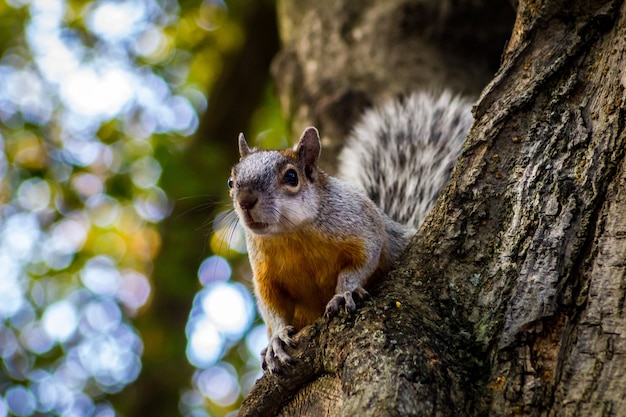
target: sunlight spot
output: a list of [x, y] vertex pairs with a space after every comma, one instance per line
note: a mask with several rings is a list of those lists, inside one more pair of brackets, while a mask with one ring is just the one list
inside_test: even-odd
[[65, 7], [65, 2], [60, 0], [32, 0], [31, 3], [30, 12], [33, 18], [37, 21], [37, 25], [47, 29], [56, 27], [61, 19], [63, 15]]
[[35, 248], [41, 234], [38, 222], [34, 214], [25, 212], [16, 214], [6, 220], [3, 228], [0, 232], [0, 245], [5, 249], [16, 259], [28, 259]]
[[0, 326], [0, 340], [2, 340], [2, 343], [0, 343], [0, 356], [5, 357], [11, 357], [16, 351], [18, 347], [18, 342], [14, 332], [10, 327]]
[[162, 119], [163, 124], [166, 131], [173, 130], [179, 131], [183, 134], [191, 134], [197, 128], [198, 120], [194, 109], [186, 98], [179, 96], [174, 96], [166, 104], [167, 111], [161, 113]]
[[159, 187], [153, 187], [142, 196], [138, 197], [134, 200], [134, 206], [138, 214], [150, 222], [158, 222], [170, 214], [172, 208], [166, 194]]
[[75, 165], [84, 166], [91, 165], [99, 156], [103, 151], [104, 146], [99, 142], [91, 140], [68, 138], [64, 139], [62, 154], [67, 163], [71, 163]]
[[209, 320], [205, 318], [201, 318], [198, 320], [190, 320], [187, 327], [191, 329], [188, 335], [187, 356], [191, 364], [200, 368], [204, 368], [213, 364], [221, 356], [223, 345], [223, 339], [213, 323]]
[[[73, 73], [79, 68], [81, 55], [84, 53], [84, 48], [76, 42], [70, 42], [76, 38], [69, 37], [67, 32], [63, 32], [55, 28], [51, 30], [43, 28], [40, 24], [42, 20], [37, 19], [34, 23], [26, 28], [26, 35], [28, 42], [36, 57], [36, 61], [41, 74], [47, 81], [54, 83], [60, 83]], [[61, 35], [65, 35], [62, 40]]]
[[255, 359], [255, 362], [260, 362], [259, 352], [267, 346], [269, 341], [267, 329], [266, 325], [262, 324], [255, 327], [249, 331], [246, 337], [245, 342], [251, 357]]
[[19, 329], [25, 327], [31, 323], [36, 319], [36, 314], [34, 309], [30, 303], [26, 301], [19, 311], [9, 320], [11, 324], [14, 328]]
[[0, 396], [0, 417], [6, 417], [8, 414], [8, 407], [2, 396]]
[[207, 285], [216, 282], [221, 282], [229, 280], [232, 274], [232, 270], [229, 263], [222, 257], [214, 255], [205, 259], [201, 264], [198, 270], [198, 277], [202, 285]]
[[222, 363], [198, 373], [194, 379], [199, 391], [215, 403], [224, 407], [234, 403], [239, 396], [240, 390], [237, 379], [237, 375], [235, 369], [230, 365]]
[[20, 385], [15, 385], [6, 390], [5, 398], [9, 411], [17, 416], [28, 416], [32, 415], [36, 408], [36, 403], [35, 398], [31, 391]]
[[53, 339], [61, 343], [67, 341], [74, 333], [78, 324], [78, 318], [76, 310], [73, 304], [67, 300], [62, 300], [54, 303], [47, 307], [42, 317], [43, 327], [47, 334]]
[[0, 318], [7, 318], [12, 316], [20, 310], [24, 302], [22, 290], [17, 281], [9, 275], [14, 275], [9, 271], [0, 271]]
[[134, 40], [133, 47], [137, 54], [145, 57], [153, 62], [158, 62], [168, 57], [173, 52], [173, 46], [168, 38], [159, 27], [149, 26]]
[[83, 367], [79, 361], [77, 348], [74, 347], [70, 349], [65, 357], [61, 359], [60, 364], [56, 368], [54, 372], [53, 377], [58, 389], [60, 392], [59, 399], [71, 400], [75, 391], [79, 391], [83, 389], [90, 375]]
[[85, 205], [87, 209], [90, 220], [95, 224], [100, 227], [106, 228], [112, 225], [120, 214], [120, 204], [115, 198], [102, 194], [98, 194], [88, 199]]
[[202, 114], [206, 109], [208, 104], [206, 95], [204, 94], [196, 88], [191, 87], [185, 89], [182, 93], [189, 101], [194, 108], [197, 114]]
[[[50, 245], [43, 247], [42, 255], [42, 259], [45, 263], [45, 265], [48, 269], [52, 269], [58, 271], [68, 268], [72, 262], [74, 258], [74, 253], [66, 253], [55, 251]], [[44, 275], [41, 272], [40, 275]]]
[[207, 288], [202, 299], [202, 307], [208, 318], [214, 323], [218, 330], [231, 336], [236, 337], [240, 337], [249, 326], [253, 317], [253, 302], [248, 290], [240, 284], [224, 283], [217, 283]]
[[29, 98], [36, 98], [41, 95], [43, 86], [40, 79], [35, 72], [27, 69], [25, 70], [21, 70], [11, 71], [7, 76], [5, 88], [9, 99], [15, 103], [22, 104]]
[[66, 218], [57, 223], [51, 228], [49, 241], [47, 246], [51, 247], [53, 251], [63, 254], [73, 254], [81, 249], [87, 237], [88, 227], [88, 222], [84, 219], [80, 218], [76, 219]]
[[103, 183], [101, 179], [95, 175], [87, 173], [82, 172], [77, 174], [72, 177], [72, 187], [83, 197], [88, 197], [102, 193], [103, 189]]
[[84, 308], [83, 312], [84, 316], [91, 327], [96, 330], [103, 333], [109, 332], [121, 325], [122, 319], [121, 312], [118, 305], [116, 303], [109, 300], [93, 300]]
[[155, 54], [159, 50], [161, 45], [165, 42], [164, 36], [161, 30], [153, 26], [151, 26], [145, 30], [136, 38], [133, 45], [136, 52], [140, 55], [145, 56], [149, 56]]
[[106, 118], [112, 117], [119, 113], [122, 109], [131, 99], [134, 93], [133, 85], [137, 81], [132, 79], [131, 75], [120, 68], [111, 67], [101, 69], [97, 72], [89, 68], [83, 68], [76, 71], [61, 84], [60, 92], [64, 102], [68, 105], [73, 112], [87, 116], [102, 116]]
[[47, 96], [43, 94], [45, 87], [40, 77], [35, 71], [29, 70], [23, 70], [19, 71], [14, 71], [10, 73], [6, 80], [6, 91], [10, 100], [18, 106], [25, 119], [36, 124], [44, 124], [49, 120], [52, 113], [53, 107], [51, 100]]
[[133, 183], [137, 186], [143, 189], [151, 188], [156, 185], [161, 175], [162, 171], [161, 165], [154, 158], [146, 156], [137, 160], [132, 164], [130, 173]]
[[145, 11], [141, 2], [106, 2], [98, 4], [89, 15], [87, 19], [87, 23], [92, 32], [103, 38], [110, 40], [116, 40], [126, 38], [138, 30], [137, 26], [144, 17]]
[[204, 408], [205, 399], [203, 395], [194, 389], [188, 389], [184, 390], [180, 396], [179, 407], [182, 415], [186, 417], [195, 416], [196, 411], [200, 411]]
[[138, 357], [124, 341], [119, 339], [113, 334], [98, 334], [82, 341], [78, 348], [78, 352], [81, 365], [100, 383], [102, 388], [112, 387], [114, 390], [116, 385], [128, 383], [136, 379], [140, 369], [140, 365]]
[[39, 405], [39, 410], [43, 412], [51, 411], [57, 403], [57, 398], [60, 397], [60, 391], [57, 387], [55, 382], [51, 375], [46, 372], [42, 372], [43, 374], [33, 385], [32, 390], [36, 395]]
[[211, 1], [203, 1], [200, 7], [198, 15], [196, 18], [196, 23], [205, 30], [215, 30], [221, 26], [227, 13], [227, 4], [222, 0], [215, 0]]
[[122, 278], [117, 297], [124, 305], [132, 310], [137, 310], [145, 304], [149, 297], [151, 290], [150, 284], [147, 278], [143, 275], [135, 271], [127, 270], [122, 272]]
[[21, 338], [25, 347], [32, 352], [38, 354], [42, 354], [50, 350], [53, 346], [54, 342], [49, 335], [44, 329], [41, 322], [31, 322], [22, 329]]
[[116, 294], [120, 286], [121, 276], [119, 272], [116, 268], [115, 262], [111, 258], [101, 255], [93, 258], [88, 261], [79, 274], [84, 285], [96, 294], [112, 296]]
[[[260, 359], [251, 366], [253, 370], [243, 374], [240, 380], [240, 384], [242, 395], [246, 396], [252, 388], [258, 379], [262, 377], [263, 371], [260, 365]], [[260, 358], [259, 355], [254, 355], [256, 356]], [[250, 361], [247, 362], [250, 363]]]
[[39, 211], [47, 208], [50, 202], [51, 192], [49, 184], [45, 181], [39, 178], [32, 178], [23, 182], [18, 189], [18, 199], [21, 206], [27, 210], [35, 211]]
[[117, 415], [115, 411], [111, 405], [107, 404], [98, 404], [95, 409], [93, 413], [93, 417], [114, 417]]

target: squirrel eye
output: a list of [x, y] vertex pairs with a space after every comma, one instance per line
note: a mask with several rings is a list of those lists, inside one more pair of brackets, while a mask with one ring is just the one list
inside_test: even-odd
[[232, 177], [229, 177], [227, 183], [229, 189], [232, 189], [233, 187], [233, 181]]
[[282, 181], [283, 183], [294, 187], [298, 185], [298, 177], [297, 172], [293, 169], [288, 169], [285, 173]]

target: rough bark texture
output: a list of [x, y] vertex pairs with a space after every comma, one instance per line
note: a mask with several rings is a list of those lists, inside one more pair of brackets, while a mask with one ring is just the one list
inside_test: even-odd
[[[240, 415], [366, 416], [371, 415], [492, 415], [567, 416], [626, 415], [626, 312], [626, 131], [626, 1], [519, 1], [516, 21], [499, 69], [475, 106], [475, 122], [451, 182], [405, 254], [400, 266], [382, 283], [352, 317], [342, 316], [328, 324], [320, 320], [297, 335], [296, 363], [281, 375], [261, 378], [241, 407]], [[294, 125], [324, 123], [323, 99], [313, 100], [309, 78], [300, 79], [300, 94], [292, 95], [288, 108], [294, 115]], [[296, 64], [306, 68], [322, 65], [317, 52], [309, 51], [310, 57]], [[374, 82], [365, 102], [385, 96], [385, 87]], [[300, 20], [283, 24], [283, 31], [295, 31], [295, 22], [312, 25], [306, 12]], [[310, 32], [309, 45], [326, 46]], [[453, 75], [437, 74], [443, 82]], [[342, 81], [344, 72], [337, 70], [336, 77]], [[473, 7], [489, 7], [476, 1]], [[284, 36], [288, 42], [297, 35]]]
[[293, 127], [294, 138], [307, 126], [314, 125], [320, 129], [324, 146], [325, 170], [334, 171], [335, 156], [356, 118], [370, 105], [417, 89], [446, 87], [459, 92], [477, 95], [491, 78], [496, 70], [504, 43], [509, 36], [514, 14], [510, 5], [498, 0], [458, 1], [439, 0], [333, 1], [282, 0], [278, 2], [279, 16], [279, 28], [284, 47], [273, 63], [273, 72], [282, 106]]

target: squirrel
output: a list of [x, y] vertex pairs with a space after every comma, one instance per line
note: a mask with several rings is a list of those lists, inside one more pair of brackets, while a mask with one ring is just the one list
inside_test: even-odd
[[292, 337], [296, 331], [322, 317], [331, 318], [343, 310], [351, 314], [356, 308], [355, 300], [369, 297], [367, 289], [390, 270], [426, 216], [451, 173], [473, 119], [470, 100], [444, 92], [438, 96], [431, 93], [419, 93], [366, 112], [349, 137], [339, 159], [339, 174], [337, 178], [326, 174], [317, 164], [321, 151], [320, 135], [315, 127], [306, 128], [294, 148], [283, 150], [250, 149], [243, 134], [239, 135], [240, 160], [232, 169], [228, 184], [235, 212], [244, 230], [258, 307], [269, 333], [269, 345], [261, 352], [263, 369], [273, 373], [293, 360], [284, 348], [297, 346]]

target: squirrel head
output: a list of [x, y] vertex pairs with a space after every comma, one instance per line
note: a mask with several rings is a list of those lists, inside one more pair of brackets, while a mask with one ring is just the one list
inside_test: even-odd
[[239, 144], [240, 162], [232, 168], [228, 184], [235, 211], [246, 231], [256, 235], [272, 235], [292, 231], [314, 220], [318, 212], [320, 185], [323, 176], [316, 164], [322, 150], [318, 131], [313, 126], [305, 129], [299, 141], [292, 149], [282, 150], [268, 150], [250, 149], [243, 134], [239, 134]]

